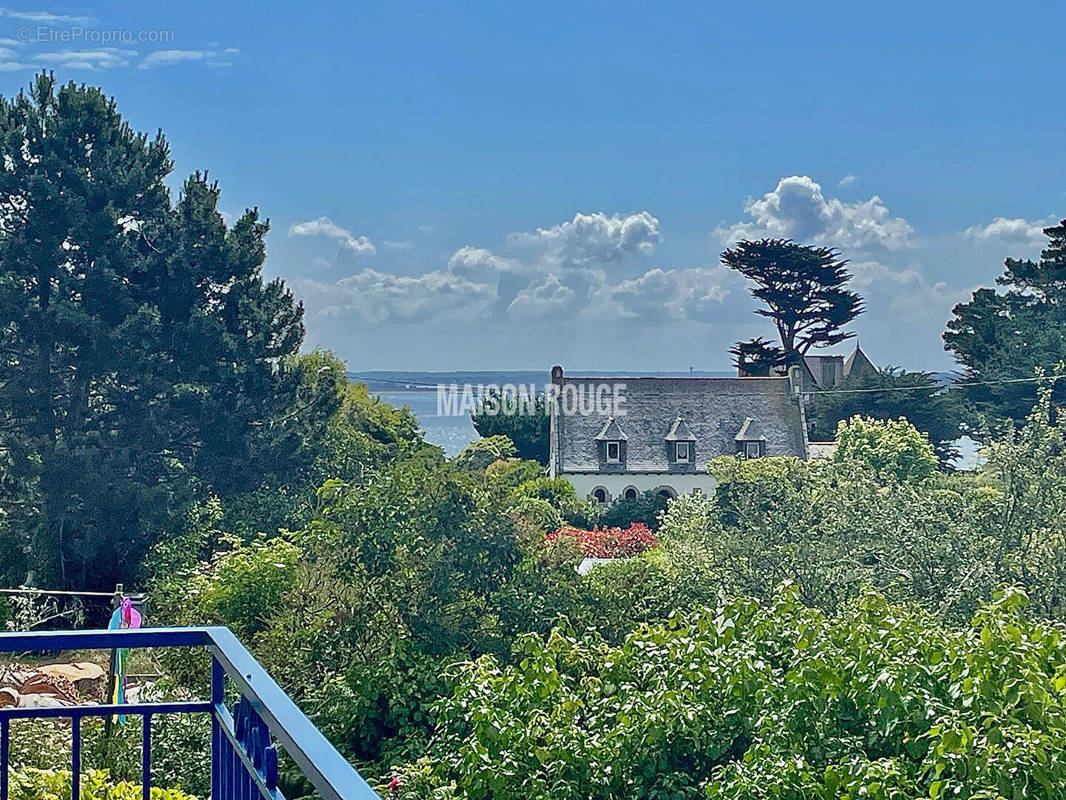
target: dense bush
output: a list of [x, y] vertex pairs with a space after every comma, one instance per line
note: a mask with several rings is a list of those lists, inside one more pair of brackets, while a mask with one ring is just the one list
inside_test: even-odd
[[523, 639], [521, 660], [507, 666], [485, 656], [463, 670], [453, 696], [439, 704], [440, 727], [426, 756], [399, 770], [390, 792], [404, 798], [490, 798], [494, 799], [695, 798], [1045, 798], [1055, 796], [1066, 777], [1066, 630], [1057, 625], [1027, 623], [1019, 612], [1025, 596], [1014, 590], [978, 613], [967, 628], [952, 632], [923, 612], [887, 603], [881, 595], [866, 593], [832, 618], [806, 607], [795, 590], [787, 587], [765, 605], [741, 599], [636, 630], [619, 647], [557, 627], [548, 638]]
[[347, 672], [325, 682], [310, 693], [305, 704], [322, 731], [344, 752], [359, 763], [378, 762], [389, 764], [417, 758], [428, 743], [433, 727], [433, 707], [438, 699], [451, 693], [455, 681], [449, 676], [458, 658], [447, 655], [427, 655], [409, 643], [400, 642], [389, 656], [372, 663], [356, 663]]
[[881, 420], [857, 416], [838, 424], [834, 460], [840, 463], [856, 462], [868, 465], [881, 480], [896, 481], [920, 481], [932, 475], [938, 465], [936, 453], [927, 436], [904, 419]]
[[604, 511], [601, 521], [604, 526], [624, 527], [635, 522], [642, 523], [653, 531], [658, 531], [660, 518], [668, 503], [668, 498], [664, 495], [657, 492], [649, 491], [632, 498], [622, 498], [614, 503]]
[[456, 466], [465, 470], [484, 470], [497, 461], [515, 457], [517, 453], [514, 443], [505, 435], [494, 435], [475, 441], [463, 449], [455, 459]]
[[555, 531], [563, 526], [563, 519], [558, 509], [546, 500], [536, 497], [518, 497], [511, 506], [511, 510], [514, 514], [527, 519], [546, 532]]
[[[915, 600], [950, 623], [963, 623], [1003, 585], [1021, 585], [1031, 598], [1031, 613], [1050, 618], [1061, 617], [1066, 599], [1066, 425], [1051, 422], [1051, 409], [1045, 396], [1021, 430], [1003, 437], [988, 449], [988, 462], [979, 474], [936, 474], [928, 443], [904, 423], [861, 423], [844, 434], [857, 433], [858, 444], [848, 453], [825, 463], [783, 458], [742, 460], [726, 457], [710, 464], [718, 483], [714, 497], [689, 503], [707, 506], [698, 516], [710, 555], [709, 568], [726, 590], [766, 598], [777, 583], [794, 581], [808, 604], [831, 611], [869, 585], [895, 600]], [[669, 512], [660, 533], [665, 542], [676, 525], [692, 528], [691, 522]]]
[[602, 516], [601, 508], [594, 502], [578, 498], [572, 484], [564, 478], [551, 478], [542, 476], [521, 483], [513, 493], [516, 498], [530, 497], [545, 500], [556, 508], [565, 521], [577, 527], [590, 528], [599, 523]]

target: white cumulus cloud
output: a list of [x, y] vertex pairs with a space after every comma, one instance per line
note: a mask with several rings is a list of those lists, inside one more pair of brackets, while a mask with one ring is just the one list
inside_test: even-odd
[[834, 246], [845, 250], [873, 248], [896, 250], [907, 246], [913, 228], [904, 218], [892, 216], [880, 197], [874, 195], [867, 200], [853, 203], [825, 197], [821, 185], [808, 176], [792, 176], [781, 179], [774, 190], [764, 194], [762, 198], [748, 200], [744, 210], [752, 219], [717, 228], [716, 233], [725, 244], [730, 245], [742, 239], [772, 238], [789, 238], [801, 243]]
[[1049, 222], [1045, 220], [1030, 221], [1023, 218], [1013, 218], [997, 217], [987, 224], [971, 226], [964, 231], [964, 235], [973, 240], [980, 241], [999, 241], [1004, 243], [1025, 246], [1041, 246], [1047, 241], [1042, 229], [1049, 226]]
[[[630, 279], [611, 278], [604, 269], [608, 263], [651, 252], [659, 236], [657, 219], [647, 211], [626, 215], [578, 214], [563, 223], [509, 236], [507, 255], [469, 245], [456, 249], [442, 269], [407, 276], [367, 269], [331, 284], [300, 278], [292, 282], [313, 316], [350, 316], [370, 324], [385, 322], [425, 322], [444, 319], [462, 324], [478, 320], [514, 319], [541, 322], [565, 322], [589, 312], [600, 317], [649, 322], [680, 320], [707, 322], [720, 318], [724, 296], [743, 284], [735, 274], [721, 266], [668, 270], [651, 268]], [[357, 237], [325, 216], [293, 225], [288, 232], [295, 236], [323, 236], [339, 241], [352, 252], [373, 252], [373, 246], [366, 237]]]
[[851, 286], [866, 295], [868, 305], [874, 308], [888, 308], [896, 320], [925, 324], [933, 321], [947, 320], [953, 307], [970, 296], [970, 290], [952, 286], [944, 281], [930, 281], [920, 267], [912, 266], [896, 269], [877, 261], [861, 261], [848, 264], [853, 276]]
[[517, 273], [526, 271], [526, 267], [516, 260], [500, 256], [487, 249], [468, 246], [462, 246], [449, 259], [447, 267], [451, 272], [471, 278], [491, 279], [505, 273]]
[[576, 311], [582, 299], [574, 289], [564, 284], [552, 273], [540, 279], [533, 281], [524, 289], [518, 292], [507, 308], [507, 313], [519, 319], [550, 318], [564, 318]]
[[606, 293], [622, 316], [650, 321], [681, 320], [712, 322], [720, 314], [722, 302], [737, 279], [728, 269], [717, 266], [666, 270], [655, 268], [634, 279], [626, 280], [606, 289]]
[[355, 255], [373, 255], [377, 250], [366, 236], [355, 236], [348, 230], [333, 222], [330, 218], [323, 216], [316, 219], [292, 224], [289, 229], [289, 235], [306, 237], [319, 236], [335, 240]]
[[601, 212], [588, 214], [576, 213], [573, 219], [545, 228], [538, 228], [532, 232], [512, 233], [508, 239], [515, 246], [540, 248], [543, 258], [564, 267], [581, 266], [618, 260], [626, 255], [651, 253], [659, 239], [659, 220], [647, 211], [632, 214], [608, 216]]
[[484, 314], [496, 297], [494, 287], [475, 283], [447, 271], [435, 271], [415, 276], [402, 276], [368, 269], [330, 284], [304, 279], [292, 281], [296, 292], [305, 302], [312, 315], [352, 315], [371, 325], [389, 321], [405, 323], [425, 322], [443, 318], [454, 318], [469, 321]]

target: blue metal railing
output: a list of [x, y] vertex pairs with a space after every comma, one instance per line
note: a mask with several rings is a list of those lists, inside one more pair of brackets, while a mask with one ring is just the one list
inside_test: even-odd
[[[80, 725], [84, 717], [122, 715], [142, 718], [142, 800], [150, 800], [151, 742], [151, 720], [154, 715], [172, 713], [208, 713], [211, 718], [211, 800], [284, 800], [278, 788], [278, 747], [283, 749], [324, 800], [379, 800], [377, 795], [309, 720], [226, 627], [59, 632], [0, 633], [0, 653], [162, 647], [206, 647], [212, 655], [210, 701], [146, 703], [115, 705], [81, 705], [58, 708], [0, 708], [0, 800], [9, 800], [10, 720], [21, 718], [60, 718], [72, 720], [72, 800], [79, 800], [81, 767]], [[238, 691], [239, 699], [231, 712], [224, 700], [227, 683]]]

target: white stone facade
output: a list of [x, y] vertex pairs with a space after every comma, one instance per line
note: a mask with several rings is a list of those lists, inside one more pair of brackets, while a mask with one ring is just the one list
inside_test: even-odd
[[635, 490], [638, 495], [648, 491], [666, 491], [672, 496], [699, 491], [709, 496], [715, 487], [714, 478], [705, 473], [628, 473], [614, 474], [592, 473], [564, 473], [560, 475], [572, 484], [578, 497], [584, 499], [595, 499], [594, 492], [598, 489], [604, 490], [608, 504], [625, 498], [627, 488]]

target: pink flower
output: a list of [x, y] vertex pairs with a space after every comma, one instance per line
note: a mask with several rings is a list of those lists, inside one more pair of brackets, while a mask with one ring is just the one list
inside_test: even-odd
[[616, 527], [603, 528], [595, 527], [590, 531], [567, 525], [546, 535], [545, 542], [549, 547], [565, 537], [573, 540], [586, 557], [607, 558], [620, 558], [632, 556], [658, 546], [658, 540], [654, 533], [643, 523], [635, 522], [624, 529]]

